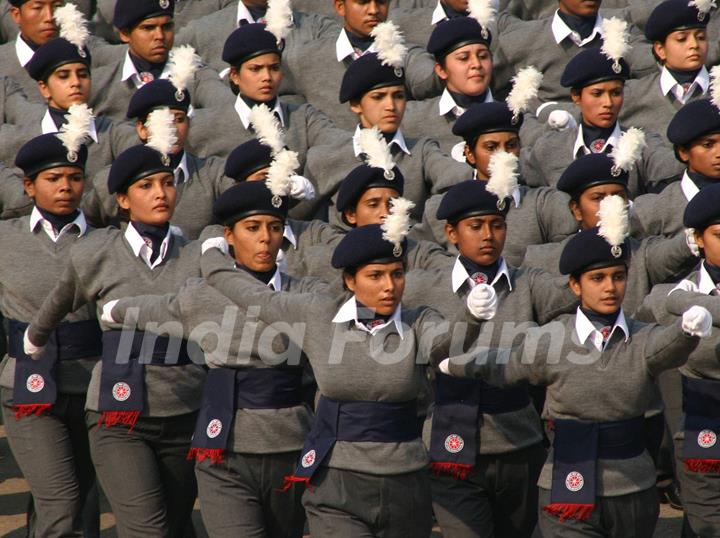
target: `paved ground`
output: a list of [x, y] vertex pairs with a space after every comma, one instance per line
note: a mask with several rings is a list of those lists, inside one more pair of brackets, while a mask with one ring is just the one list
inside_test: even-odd
[[[27, 486], [20, 473], [11, 454], [5, 436], [4, 429], [0, 424], [0, 537], [17, 538], [24, 538], [25, 517], [24, 513], [29, 493]], [[680, 536], [682, 513], [663, 505], [661, 511], [661, 516], [656, 534], [656, 538], [675, 538]], [[101, 518], [102, 538], [108, 538], [115, 537], [114, 519], [109, 510], [107, 503], [103, 500], [103, 511]], [[198, 506], [196, 505], [194, 519], [198, 538], [205, 538], [206, 534], [202, 526]], [[440, 533], [435, 533], [435, 537], [441, 537]]]

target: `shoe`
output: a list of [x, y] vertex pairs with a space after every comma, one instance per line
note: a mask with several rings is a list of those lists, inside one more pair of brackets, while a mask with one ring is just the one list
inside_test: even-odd
[[658, 495], [662, 504], [669, 504], [673, 508], [677, 510], [682, 510], [683, 507], [679, 489], [677, 484], [674, 482], [669, 485], [664, 487], [658, 488]]

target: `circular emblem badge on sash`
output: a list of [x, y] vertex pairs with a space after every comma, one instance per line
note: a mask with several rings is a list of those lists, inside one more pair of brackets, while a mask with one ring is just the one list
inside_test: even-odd
[[706, 429], [700, 432], [697, 439], [698, 445], [702, 448], [711, 448], [716, 444], [717, 440], [717, 435], [712, 430]]
[[315, 450], [310, 450], [302, 457], [301, 464], [303, 468], [307, 468], [312, 466], [315, 462], [316, 458], [316, 454]]
[[460, 435], [456, 434], [451, 434], [446, 437], [444, 444], [446, 450], [451, 453], [457, 453], [463, 450], [464, 446], [464, 440]]
[[132, 392], [130, 387], [127, 383], [123, 382], [119, 382], [113, 385], [112, 392], [113, 398], [118, 401], [124, 402], [129, 398]]
[[486, 284], [488, 281], [488, 276], [485, 274], [481, 272], [475, 272], [471, 277], [471, 278], [476, 285], [479, 284]]
[[33, 393], [38, 393], [43, 389], [45, 384], [44, 379], [41, 375], [37, 374], [32, 374], [27, 378], [26, 385], [27, 390]]
[[222, 429], [222, 422], [218, 419], [212, 419], [208, 424], [206, 431], [207, 436], [212, 439], [217, 437], [221, 433]]
[[570, 472], [567, 476], [565, 482], [566, 488], [572, 492], [576, 492], [580, 490], [584, 487], [584, 478], [582, 474], [578, 472]]

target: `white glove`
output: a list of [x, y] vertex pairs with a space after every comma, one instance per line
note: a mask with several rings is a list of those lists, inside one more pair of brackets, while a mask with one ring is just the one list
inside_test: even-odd
[[450, 373], [449, 366], [450, 360], [451, 359], [447, 358], [441, 361], [438, 367], [441, 373], [448, 375], [452, 375]]
[[204, 240], [201, 246], [201, 254], [205, 254], [209, 249], [213, 248], [217, 248], [225, 254], [229, 254], [229, 247], [227, 242], [224, 237], [215, 237]]
[[315, 189], [309, 179], [299, 175], [293, 175], [291, 178], [291, 188], [289, 194], [291, 198], [299, 200], [311, 200], [315, 198]]
[[695, 229], [691, 228], [686, 228], [685, 231], [686, 243], [689, 249], [694, 256], [699, 257], [701, 256], [700, 250], [695, 238]]
[[577, 122], [570, 113], [564, 110], [554, 110], [548, 115], [547, 124], [551, 129], [560, 131], [573, 128], [577, 126]]
[[111, 324], [117, 323], [117, 321], [112, 315], [112, 310], [119, 300], [113, 300], [104, 304], [102, 308], [101, 321], [106, 323]]
[[42, 353], [44, 346], [39, 347], [34, 345], [31, 341], [28, 334], [28, 328], [24, 331], [23, 341], [23, 345], [24, 353], [31, 357], [33, 359], [37, 361]]
[[709, 311], [703, 307], [695, 305], [691, 307], [683, 313], [682, 320], [682, 328], [684, 332], [692, 336], [696, 336], [702, 338], [710, 336], [712, 329], [712, 317]]
[[487, 320], [491, 319], [495, 316], [497, 308], [497, 298], [496, 293], [493, 287], [487, 284], [479, 284], [472, 289], [467, 298], [466, 304], [469, 311], [476, 319]]

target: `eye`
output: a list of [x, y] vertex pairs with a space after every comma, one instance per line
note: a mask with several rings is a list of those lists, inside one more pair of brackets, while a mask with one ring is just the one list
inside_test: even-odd
[[255, 232], [258, 231], [259, 227], [256, 225], [251, 225], [246, 228], [246, 229], [251, 232]]

